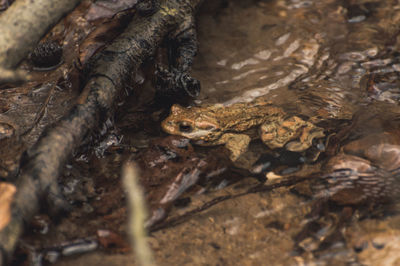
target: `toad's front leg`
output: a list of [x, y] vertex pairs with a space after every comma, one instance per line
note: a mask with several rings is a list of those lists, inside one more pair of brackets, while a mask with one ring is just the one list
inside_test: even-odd
[[219, 142], [222, 144], [225, 143], [225, 147], [230, 151], [230, 157], [231, 161], [236, 161], [241, 155], [247, 151], [249, 144], [251, 140], [250, 136], [243, 134], [239, 134], [227, 133], [222, 136]]

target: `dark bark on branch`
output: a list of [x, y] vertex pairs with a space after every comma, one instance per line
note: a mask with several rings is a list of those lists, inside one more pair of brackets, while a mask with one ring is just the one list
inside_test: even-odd
[[0, 252], [4, 264], [9, 259], [23, 230], [24, 226], [39, 209], [39, 204], [42, 199], [57, 201], [57, 197], [51, 195], [57, 195], [57, 178], [60, 174], [63, 167], [72, 154], [81, 144], [85, 137], [92, 133], [104, 122], [106, 117], [112, 114], [115, 101], [126, 83], [146, 58], [153, 55], [165, 36], [186, 21], [188, 16], [192, 16], [202, 0], [165, 0], [160, 2], [160, 6], [157, 12], [148, 17], [136, 17], [122, 34], [107, 48], [97, 55], [90, 64], [91, 70], [88, 74], [88, 81], [79, 104], [74, 107], [69, 114], [54, 127], [46, 130], [35, 145], [27, 152], [21, 166], [21, 172], [17, 180], [17, 192], [12, 207], [12, 215], [10, 223], [0, 231]]

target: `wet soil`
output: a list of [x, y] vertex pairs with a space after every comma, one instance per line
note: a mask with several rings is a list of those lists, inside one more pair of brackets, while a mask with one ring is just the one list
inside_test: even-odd
[[[201, 80], [202, 92], [192, 105], [222, 103], [227, 105], [237, 102], [248, 102], [262, 96], [290, 112], [306, 118], [319, 116], [318, 125], [324, 128], [329, 136], [326, 149], [316, 162], [303, 165], [280, 158], [278, 164], [264, 173], [268, 179], [265, 184], [250, 174], [231, 182], [218, 181], [220, 186], [200, 184], [181, 196], [184, 200], [170, 206], [169, 217], [177, 217], [220, 196], [229, 196], [224, 200], [175, 224], [153, 232], [148, 237], [157, 265], [400, 265], [398, 248], [400, 236], [398, 208], [395, 198], [400, 185], [398, 176], [400, 143], [397, 137], [400, 124], [398, 103], [400, 92], [398, 80], [400, 68], [399, 45], [400, 5], [394, 1], [341, 1], [329, 0], [317, 1], [295, 0], [251, 1], [222, 1], [205, 1], [198, 15], [199, 51], [193, 67], [193, 76]], [[115, 145], [107, 145], [103, 150], [98, 143], [94, 152], [83, 151], [66, 167], [61, 181], [66, 197], [75, 204], [70, 216], [62, 217], [58, 223], [51, 223], [49, 231], [45, 234], [29, 231], [22, 241], [36, 247], [52, 246], [63, 241], [92, 236], [100, 229], [108, 229], [121, 235], [121, 242], [126, 241], [126, 213], [125, 198], [120, 179], [120, 169], [123, 161], [152, 147], [154, 139], [167, 137], [160, 129], [159, 122], [167, 110], [149, 111], [145, 105], [151, 102], [151, 82], [147, 81], [137, 88], [150, 93], [138, 93], [118, 109], [114, 130], [108, 136], [114, 137]], [[52, 265], [135, 265], [133, 254], [122, 249], [123, 243], [86, 254], [61, 259]], [[254, 141], [247, 152], [234, 166], [250, 170], [263, 154], [275, 154], [258, 141]], [[287, 180], [300, 180], [290, 185], [247, 193], [250, 188], [275, 184]], [[194, 152], [203, 156], [219, 150], [213, 147], [208, 148], [193, 146]], [[147, 183], [150, 188], [167, 181], [156, 179]], [[180, 166], [186, 166], [194, 157], [185, 154], [186, 160]], [[172, 169], [170, 175], [175, 175], [182, 169]]]

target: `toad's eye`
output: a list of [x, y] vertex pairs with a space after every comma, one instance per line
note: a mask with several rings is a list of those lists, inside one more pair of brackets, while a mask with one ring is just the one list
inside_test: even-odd
[[185, 122], [181, 122], [179, 125], [179, 128], [180, 132], [187, 133], [188, 133], [192, 132], [193, 128], [192, 127], [189, 123]]

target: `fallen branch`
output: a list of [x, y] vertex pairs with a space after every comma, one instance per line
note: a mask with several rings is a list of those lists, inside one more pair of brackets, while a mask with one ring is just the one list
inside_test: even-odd
[[33, 147], [27, 151], [21, 164], [21, 171], [16, 184], [17, 189], [11, 209], [11, 220], [0, 232], [0, 255], [4, 264], [8, 261], [14, 250], [17, 242], [23, 231], [24, 225], [39, 211], [40, 200], [45, 199], [54, 207], [62, 205], [63, 200], [57, 197], [58, 193], [57, 178], [60, 174], [63, 167], [72, 154], [81, 144], [85, 137], [94, 132], [113, 112], [116, 99], [132, 75], [140, 66], [144, 60], [153, 54], [165, 36], [172, 31], [186, 22], [188, 17], [192, 15], [200, 4], [202, 0], [165, 0], [160, 2], [159, 10], [150, 17], [137, 17], [131, 22], [123, 33], [108, 47], [100, 53], [96, 55], [91, 64], [88, 74], [88, 81], [78, 104], [53, 128], [47, 128]]
[[46, 32], [66, 14], [72, 10], [81, 0], [20, 0], [14, 2], [7, 10], [0, 15], [0, 69], [13, 69], [34, 49], [36, 45]]

